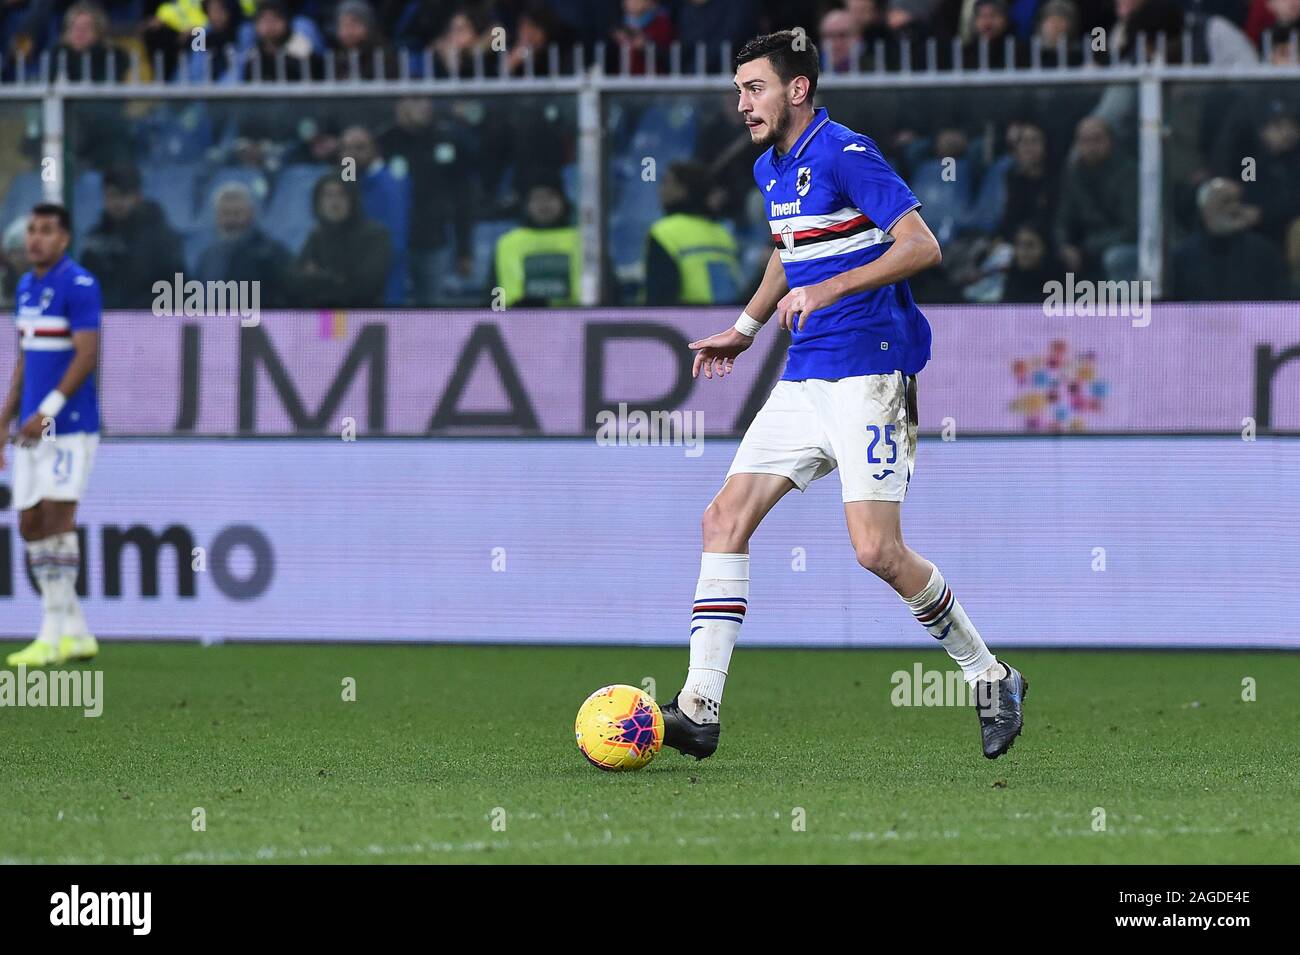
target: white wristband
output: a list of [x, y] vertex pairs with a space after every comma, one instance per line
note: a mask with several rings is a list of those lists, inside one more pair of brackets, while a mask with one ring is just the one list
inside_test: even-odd
[[66, 403], [66, 397], [56, 389], [46, 395], [38, 407], [38, 412], [44, 417], [54, 418], [61, 412]]
[[748, 337], [754, 337], [763, 327], [763, 323], [756, 320], [746, 312], [743, 312], [737, 320], [734, 327], [742, 334]]

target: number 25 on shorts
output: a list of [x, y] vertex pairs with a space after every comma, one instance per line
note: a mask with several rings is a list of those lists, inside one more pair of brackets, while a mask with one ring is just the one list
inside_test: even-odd
[[867, 451], [867, 462], [873, 464], [894, 464], [897, 460], [897, 445], [894, 439], [894, 432], [896, 425], [888, 424], [883, 427], [883, 437], [885, 446], [890, 452], [889, 458], [883, 462], [876, 454], [876, 449], [882, 438], [882, 430], [880, 426], [872, 425], [867, 426], [867, 430], [872, 434], [872, 439]]

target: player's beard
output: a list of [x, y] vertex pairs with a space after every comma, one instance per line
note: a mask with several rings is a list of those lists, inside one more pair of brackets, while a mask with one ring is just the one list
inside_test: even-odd
[[790, 124], [790, 106], [783, 102], [778, 113], [771, 122], [765, 122], [766, 132], [754, 140], [754, 144], [766, 147], [779, 142], [787, 132]]

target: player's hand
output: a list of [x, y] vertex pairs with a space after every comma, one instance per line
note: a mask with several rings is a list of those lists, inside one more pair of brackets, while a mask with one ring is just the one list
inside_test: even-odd
[[692, 373], [692, 378], [698, 378], [702, 369], [706, 378], [723, 377], [731, 371], [736, 357], [753, 344], [754, 338], [743, 334], [733, 327], [721, 333], [690, 343], [689, 347], [696, 351]]
[[19, 438], [22, 444], [29, 444], [39, 442], [43, 436], [45, 417], [36, 412], [31, 415], [23, 424], [19, 432]]
[[779, 325], [793, 332], [801, 330], [809, 315], [819, 309], [833, 304], [836, 298], [829, 294], [822, 282], [811, 286], [792, 288], [778, 303], [776, 312]]

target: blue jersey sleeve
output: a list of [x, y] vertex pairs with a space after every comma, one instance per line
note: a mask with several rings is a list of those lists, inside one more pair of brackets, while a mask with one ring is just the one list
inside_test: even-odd
[[67, 317], [71, 331], [99, 330], [101, 323], [102, 300], [101, 291], [98, 283], [92, 276], [83, 274], [74, 277], [68, 288], [66, 298]]
[[867, 137], [858, 137], [838, 148], [834, 167], [841, 192], [882, 230], [888, 231], [909, 211], [920, 207], [921, 203], [902, 179], [886, 161], [876, 145]]

